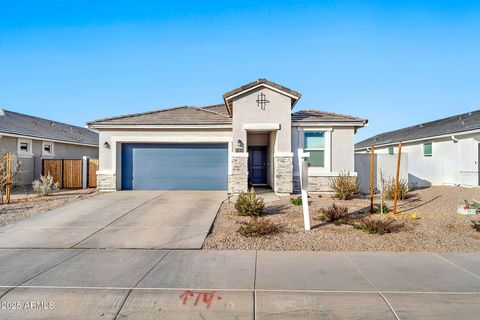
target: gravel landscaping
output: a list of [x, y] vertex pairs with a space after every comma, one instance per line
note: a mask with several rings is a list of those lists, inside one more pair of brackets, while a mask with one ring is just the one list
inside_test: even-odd
[[96, 194], [96, 189], [61, 190], [48, 196], [38, 196], [29, 192], [25, 193], [23, 189], [13, 191], [10, 204], [0, 204], [0, 226], [2, 226], [26, 219], [40, 213], [59, 207], [63, 206], [71, 202], [90, 197]]
[[[399, 214], [393, 217], [405, 226], [400, 231], [381, 235], [368, 233], [351, 225], [327, 223], [322, 217], [320, 210], [334, 204], [348, 207], [353, 214], [353, 224], [368, 215], [369, 199], [361, 198], [341, 201], [334, 199], [329, 195], [310, 195], [311, 224], [312, 230], [304, 232], [302, 209], [290, 203], [290, 197], [285, 197], [280, 200], [266, 203], [264, 217], [281, 227], [279, 233], [270, 236], [254, 237], [243, 237], [237, 231], [239, 227], [253, 218], [238, 216], [234, 208], [234, 198], [230, 203], [226, 202], [222, 205], [214, 224], [213, 230], [204, 243], [204, 249], [233, 250], [307, 250], [330, 251], [402, 251], [465, 252], [480, 251], [480, 233], [471, 227], [471, 220], [480, 220], [480, 216], [465, 216], [456, 213], [457, 206], [462, 204], [464, 199], [480, 199], [480, 188], [443, 187], [443, 186], [412, 191], [406, 199], [399, 202]], [[392, 201], [386, 201], [389, 208], [393, 207]], [[374, 202], [380, 202], [377, 195]], [[381, 215], [373, 215], [376, 220]], [[381, 216], [393, 216], [389, 213]]]

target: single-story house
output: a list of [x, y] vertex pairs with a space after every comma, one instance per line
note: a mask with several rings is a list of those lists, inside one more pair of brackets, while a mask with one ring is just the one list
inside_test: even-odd
[[41, 176], [42, 172], [42, 159], [80, 159], [84, 156], [92, 158], [98, 158], [98, 133], [89, 129], [32, 116], [11, 111], [0, 108], [0, 152], [5, 153], [10, 152], [15, 154], [20, 164], [20, 171], [18, 175], [15, 179], [17, 183], [28, 185]]
[[355, 152], [365, 152], [374, 144], [376, 153], [398, 154], [398, 144], [402, 141], [402, 153], [408, 154], [408, 181], [415, 186], [422, 187], [434, 185], [446, 185], [479, 186], [479, 169], [480, 155], [479, 151], [480, 133], [480, 110], [466, 113], [385, 133], [380, 134], [355, 144]]
[[299, 183], [299, 172], [296, 154], [299, 147], [309, 151], [309, 182], [312, 191], [328, 191], [328, 180], [340, 171], [354, 171], [354, 135], [357, 129], [365, 125], [367, 120], [356, 117], [314, 110], [307, 110], [291, 113], [292, 109], [301, 97], [300, 93], [268, 80], [260, 79], [224, 94], [222, 104], [203, 107], [185, 106], [91, 121], [88, 125], [100, 132], [99, 170], [97, 174], [97, 185], [100, 190], [159, 189], [221, 189], [236, 193], [246, 191], [249, 185], [258, 186], [269, 186], [278, 194], [290, 194]]

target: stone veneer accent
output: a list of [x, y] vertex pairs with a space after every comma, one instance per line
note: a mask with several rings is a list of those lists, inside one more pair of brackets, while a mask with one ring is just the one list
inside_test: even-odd
[[98, 190], [109, 191], [115, 191], [116, 189], [116, 177], [115, 175], [103, 174], [98, 174], [97, 177], [97, 188]]
[[248, 191], [248, 154], [239, 156], [232, 155], [231, 160], [231, 175], [228, 176], [228, 189], [230, 193], [236, 194]]
[[274, 192], [281, 194], [288, 194], [292, 193], [293, 183], [293, 156], [278, 156], [274, 158]]
[[[310, 176], [309, 179], [309, 185], [308, 192], [315, 192], [330, 193], [332, 192], [330, 188], [330, 181], [331, 177], [314, 176]], [[294, 176], [293, 179], [293, 189], [294, 193], [300, 193], [301, 191], [300, 181], [300, 177], [298, 176]]]
[[332, 177], [318, 176], [309, 176], [309, 186], [308, 191], [311, 192], [333, 192], [330, 188], [330, 178]]

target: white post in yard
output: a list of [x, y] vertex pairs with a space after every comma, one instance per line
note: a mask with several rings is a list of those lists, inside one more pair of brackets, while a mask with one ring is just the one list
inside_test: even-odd
[[308, 192], [307, 194], [308, 186], [308, 166], [307, 161], [303, 159], [311, 155], [307, 152], [308, 153], [303, 152], [303, 149], [298, 149], [298, 161], [300, 177], [301, 192], [302, 198], [302, 204], [304, 219], [304, 226], [305, 230], [310, 230], [309, 208], [308, 205]]
[[88, 180], [88, 161], [89, 157], [85, 156], [83, 156], [82, 167], [82, 188], [85, 189], [87, 188]]

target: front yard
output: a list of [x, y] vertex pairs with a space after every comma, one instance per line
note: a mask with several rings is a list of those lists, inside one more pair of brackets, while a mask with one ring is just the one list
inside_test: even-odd
[[0, 226], [2, 226], [26, 219], [42, 212], [48, 211], [52, 209], [66, 205], [67, 203], [93, 196], [96, 192], [96, 189], [82, 189], [68, 190], [64, 189], [47, 196], [39, 196], [35, 194], [32, 194], [32, 191], [25, 193], [23, 189], [18, 190], [14, 190], [12, 196], [10, 204], [0, 204]]
[[[234, 198], [230, 203], [226, 202], [222, 205], [214, 224], [213, 230], [204, 243], [204, 249], [236, 250], [298, 250], [339, 251], [426, 251], [443, 252], [456, 251], [467, 252], [480, 250], [480, 233], [471, 228], [471, 220], [480, 220], [479, 216], [465, 216], [456, 213], [457, 206], [462, 204], [464, 199], [480, 199], [480, 188], [442, 187], [431, 187], [410, 192], [408, 198], [399, 202], [399, 210], [402, 214], [397, 214], [394, 218], [405, 225], [400, 231], [381, 235], [368, 233], [349, 224], [336, 225], [325, 221], [320, 211], [334, 203], [341, 206], [346, 206], [353, 215], [353, 224], [368, 215], [369, 199], [357, 198], [342, 201], [334, 199], [329, 195], [310, 195], [310, 206], [312, 230], [306, 232], [303, 228], [302, 206], [296, 206], [290, 203], [290, 196], [277, 201], [266, 203], [264, 216], [280, 227], [280, 232], [268, 236], [258, 237], [244, 237], [237, 232], [238, 228], [253, 218], [238, 216], [234, 207]], [[392, 208], [392, 201], [386, 201], [388, 207]], [[374, 203], [380, 203], [377, 195]], [[391, 218], [390, 212], [383, 215]], [[375, 219], [380, 215], [373, 215]]]

